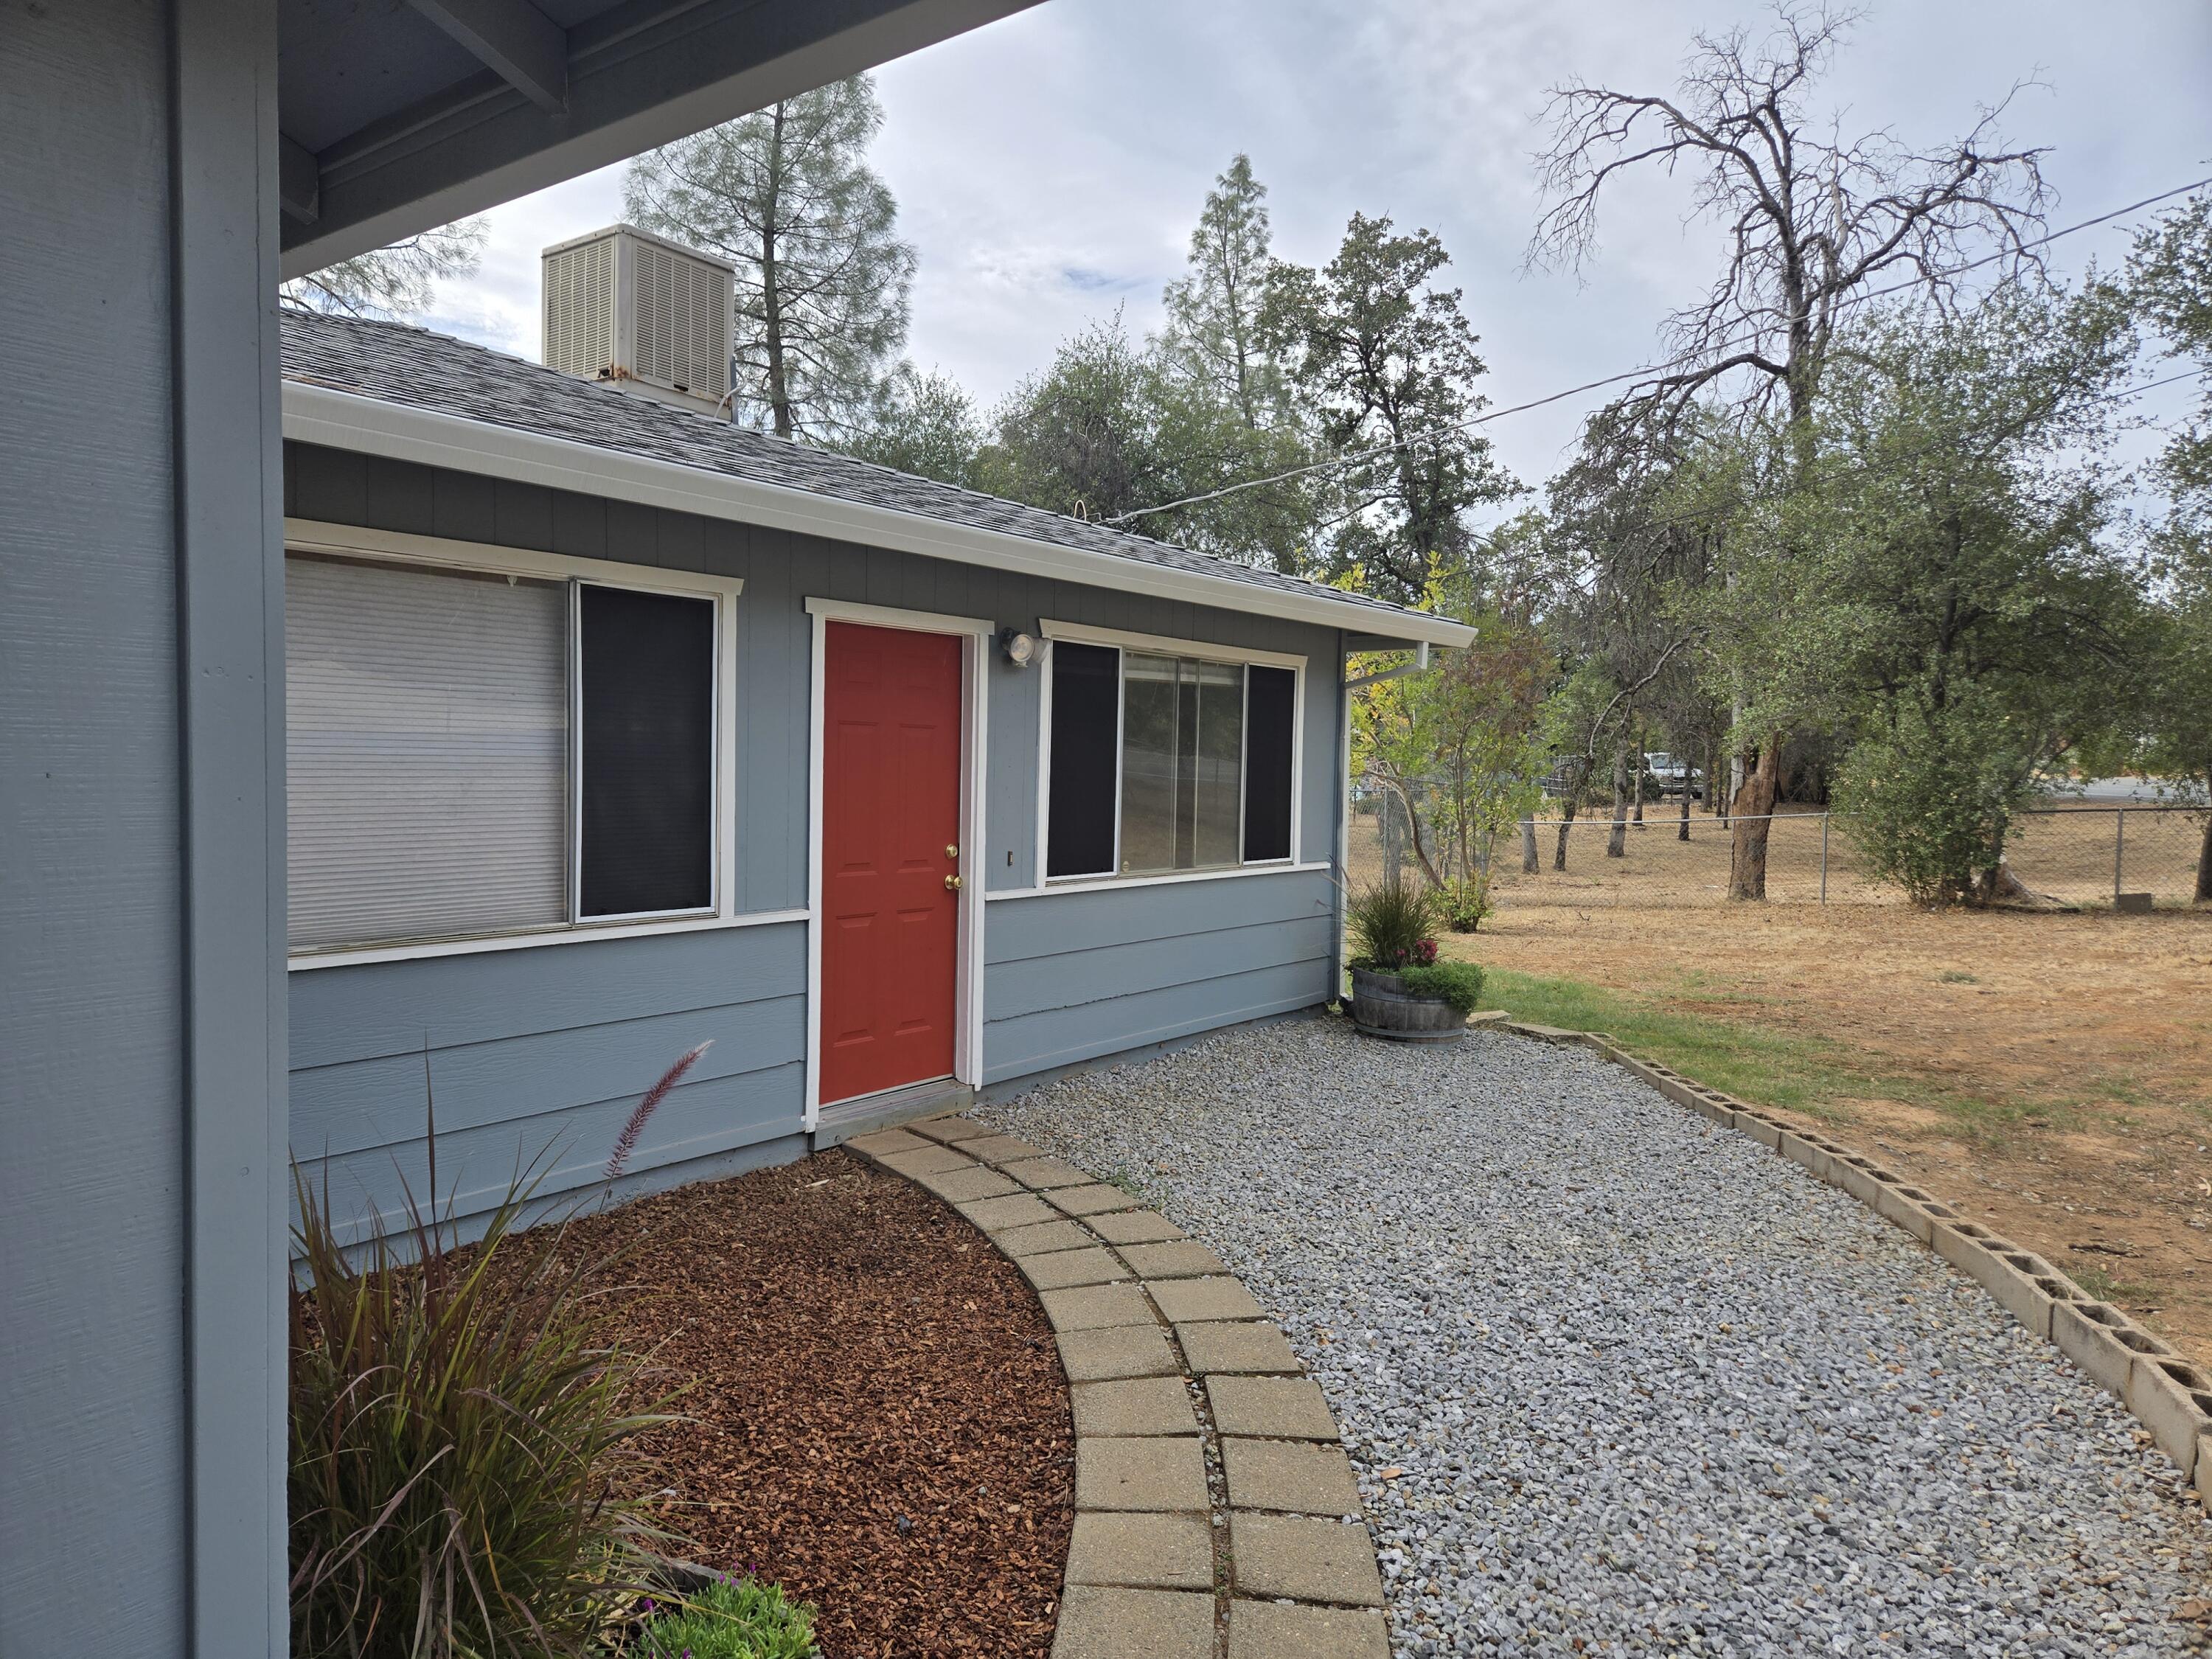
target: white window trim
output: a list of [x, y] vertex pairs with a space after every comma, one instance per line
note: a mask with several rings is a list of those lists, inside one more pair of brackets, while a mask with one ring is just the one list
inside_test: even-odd
[[1240, 866], [1140, 875], [1057, 878], [1043, 885], [992, 890], [985, 897], [992, 902], [1097, 890], [1124, 890], [1134, 888], [1292, 874], [1328, 873], [1334, 866], [1327, 861], [1305, 863], [1275, 860]]
[[[1034, 884], [1025, 889], [1003, 889], [988, 896], [994, 899], [1030, 896], [1038, 893], [1107, 886], [1127, 887], [1262, 873], [1328, 868], [1303, 860], [1307, 656], [1045, 619], [1040, 622], [1040, 633], [1047, 643], [1041, 668], [1038, 782]], [[1117, 684], [1114, 823], [1115, 871], [1048, 878], [1050, 778], [1054, 641], [1114, 647], [1125, 653], [1134, 651], [1247, 666], [1272, 667], [1292, 671], [1291, 851], [1286, 858], [1195, 870], [1122, 875], [1119, 871], [1121, 846], [1121, 724], [1125, 715], [1125, 690]], [[1244, 808], [1240, 791], [1238, 836], [1242, 848]]]
[[956, 636], [962, 640], [963, 744], [959, 792], [962, 889], [957, 915], [954, 1081], [980, 1088], [982, 1079], [985, 861], [981, 851], [986, 814], [988, 677], [996, 622], [808, 596], [804, 606], [811, 619], [809, 737], [808, 925], [804, 1128], [810, 1132], [819, 1126], [821, 1074], [822, 869], [826, 624], [841, 622]]
[[1045, 619], [1040, 623], [1040, 631], [1046, 640], [1060, 640], [1239, 665], [1249, 665], [1293, 669], [1303, 674], [1310, 660], [1305, 655], [1271, 652], [1194, 639], [1160, 635]]
[[[295, 971], [803, 920], [806, 912], [739, 912], [734, 908], [737, 886], [737, 635], [735, 605], [744, 586], [741, 579], [287, 517], [285, 552], [316, 554], [453, 570], [618, 586], [630, 590], [713, 599], [716, 601], [713, 904], [706, 910], [580, 920], [556, 926], [416, 942], [404, 941], [295, 952], [288, 957], [288, 969]], [[570, 912], [574, 915], [574, 718], [571, 707]], [[572, 653], [576, 633], [572, 613], [568, 635]], [[576, 676], [569, 674], [573, 702]]]

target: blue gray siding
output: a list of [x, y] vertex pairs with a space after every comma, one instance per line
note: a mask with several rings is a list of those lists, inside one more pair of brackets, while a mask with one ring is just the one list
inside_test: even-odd
[[[328, 1158], [334, 1193], [390, 1210], [404, 1179], [422, 1194], [426, 1051], [440, 1133], [440, 1198], [459, 1192], [464, 1213], [498, 1195], [516, 1163], [556, 1146], [547, 1191], [591, 1184], [635, 1096], [675, 1054], [710, 1036], [718, 1040], [701, 1073], [659, 1113], [635, 1162], [640, 1181], [687, 1179], [738, 1158], [784, 1156], [795, 1147], [804, 1097], [805, 928], [786, 925], [549, 945], [399, 963], [315, 969], [292, 975], [293, 1148], [301, 1158]], [[1308, 656], [1300, 852], [1312, 863], [1333, 850], [1339, 635], [1325, 629], [1090, 588], [296, 444], [287, 450], [286, 514], [300, 518], [738, 577], [738, 907], [752, 913], [804, 908], [807, 892], [811, 596], [988, 620], [1035, 632], [1043, 617]], [[986, 904], [985, 1078], [989, 1082], [1327, 999], [1332, 891], [1326, 874], [1307, 872], [996, 900]], [[1035, 887], [1040, 677], [993, 655], [988, 678], [986, 811], [980, 875], [992, 892]]]
[[677, 1057], [702, 1041], [714, 1045], [655, 1112], [629, 1165], [638, 1185], [723, 1170], [744, 1150], [798, 1135], [804, 1107], [805, 929], [788, 923], [653, 937], [610, 939], [295, 973], [293, 979], [291, 1133], [294, 1155], [357, 1231], [372, 1209], [401, 1220], [407, 1195], [428, 1200], [425, 1126], [435, 1107], [439, 1200], [466, 1217], [495, 1205], [520, 1170], [535, 1170], [547, 1194], [598, 1185], [614, 1140], [642, 1093]]
[[0, 1654], [281, 1655], [287, 1636], [283, 1528], [282, 769], [275, 349], [274, 109], [276, 8], [208, 0], [81, 0], [0, 9], [0, 216], [9, 240], [0, 301], [10, 393], [0, 409]]
[[985, 1083], [994, 1083], [1236, 1023], [1316, 1005], [1328, 999], [1334, 891], [1328, 872], [1287, 871], [1211, 881], [1054, 893], [992, 902], [987, 928]]

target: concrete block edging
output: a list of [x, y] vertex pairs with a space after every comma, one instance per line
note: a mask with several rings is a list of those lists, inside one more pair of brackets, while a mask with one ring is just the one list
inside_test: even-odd
[[1383, 1656], [1389, 1650], [1379, 1565], [1332, 1413], [1261, 1306], [1211, 1252], [1119, 1188], [1090, 1180], [1034, 1146], [947, 1115], [847, 1140], [844, 1150], [933, 1194], [975, 1226], [1025, 1275], [1053, 1328], [1074, 1406], [1075, 1529], [1065, 1571], [1052, 1659], [1095, 1659], [1142, 1649], [1151, 1659], [1231, 1659], [1289, 1651]]
[[1721, 1127], [1738, 1130], [1860, 1201], [1974, 1279], [2027, 1328], [2046, 1340], [2126, 1407], [2192, 1486], [2201, 1503], [2212, 1510], [2212, 1369], [2191, 1364], [2120, 1310], [2092, 1297], [2053, 1265], [1973, 1221], [1893, 1170], [1817, 1132], [1802, 1129], [1622, 1048], [1607, 1032], [1569, 1030], [1504, 1019], [1496, 1028], [1523, 1037], [1591, 1050]]

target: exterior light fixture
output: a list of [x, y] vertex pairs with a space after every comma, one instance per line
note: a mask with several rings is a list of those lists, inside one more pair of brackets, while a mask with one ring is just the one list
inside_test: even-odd
[[1038, 647], [1036, 638], [1009, 626], [1002, 630], [999, 637], [1000, 647], [1007, 661], [1018, 669], [1026, 667], [1035, 660]]

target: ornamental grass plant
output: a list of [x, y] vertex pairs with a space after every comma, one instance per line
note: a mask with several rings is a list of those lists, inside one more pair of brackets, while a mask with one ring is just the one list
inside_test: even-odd
[[643, 1545], [658, 1537], [618, 1488], [637, 1489], [627, 1441], [666, 1418], [639, 1407], [640, 1362], [609, 1346], [599, 1315], [613, 1259], [572, 1261], [564, 1223], [523, 1231], [537, 1182], [519, 1174], [474, 1245], [460, 1248], [448, 1218], [424, 1214], [410, 1194], [404, 1225], [392, 1231], [378, 1218], [363, 1241], [349, 1247], [332, 1222], [327, 1184], [320, 1194], [295, 1170], [297, 1274], [290, 1297], [289, 1471], [292, 1651], [301, 1659], [496, 1659], [497, 1656], [567, 1656], [590, 1652], [620, 1593], [641, 1582]]
[[1352, 965], [1370, 970], [1392, 974], [1410, 964], [1434, 963], [1439, 908], [1437, 893], [1396, 873], [1364, 884], [1347, 895], [1346, 924], [1352, 949]]

